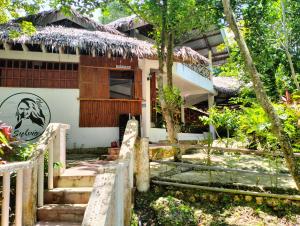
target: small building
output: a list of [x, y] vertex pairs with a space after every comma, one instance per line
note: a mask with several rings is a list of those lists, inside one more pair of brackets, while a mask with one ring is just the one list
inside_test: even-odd
[[[35, 140], [45, 129], [50, 122], [59, 122], [72, 125], [67, 135], [67, 148], [82, 148], [110, 146], [112, 141], [118, 141], [122, 133], [122, 115], [139, 117], [142, 136], [149, 137], [151, 141], [165, 140], [165, 134], [157, 133], [151, 127], [152, 101], [155, 96], [156, 86], [155, 74], [158, 69], [156, 50], [151, 43], [126, 36], [112, 27], [99, 24], [89, 18], [83, 16], [73, 10], [66, 15], [59, 10], [51, 10], [10, 21], [9, 23], [0, 25], [0, 120], [13, 127], [13, 136], [26, 140]], [[209, 77], [208, 60], [200, 54], [188, 47], [181, 47], [176, 49], [174, 53], [175, 61], [173, 68], [173, 82], [181, 91], [186, 100], [192, 99], [197, 96], [206, 99], [216, 94], [213, 84]], [[32, 34], [23, 34], [19, 24], [23, 21], [31, 21], [36, 28], [36, 32]], [[11, 38], [12, 30], [18, 30], [21, 34], [16, 38]], [[196, 71], [190, 66], [195, 64], [202, 69]]]

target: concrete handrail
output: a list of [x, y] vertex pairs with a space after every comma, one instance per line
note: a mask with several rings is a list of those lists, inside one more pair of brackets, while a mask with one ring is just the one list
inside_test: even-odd
[[134, 156], [136, 139], [138, 134], [138, 121], [134, 120], [129, 120], [127, 124], [121, 147], [118, 161], [114, 162], [114, 163], [102, 166], [98, 169], [98, 173], [96, 177], [92, 193], [89, 200], [84, 216], [82, 226], [121, 226], [130, 224], [131, 210], [131, 194], [133, 186]]
[[[53, 182], [54, 172], [53, 165], [54, 161], [61, 161], [65, 164], [65, 157], [66, 147], [65, 143], [66, 131], [71, 126], [64, 124], [54, 123], [50, 123], [38, 141], [37, 145], [28, 161], [8, 163], [0, 166], [0, 172], [3, 177], [2, 207], [1, 224], [3, 226], [9, 226], [10, 186], [10, 178], [12, 172], [17, 172], [16, 187], [15, 221], [15, 226], [33, 225], [35, 219], [36, 201], [36, 191], [38, 191], [38, 206], [42, 206], [44, 197], [44, 156], [48, 150], [48, 187], [49, 189], [53, 188]], [[61, 172], [57, 172], [58, 175]]]

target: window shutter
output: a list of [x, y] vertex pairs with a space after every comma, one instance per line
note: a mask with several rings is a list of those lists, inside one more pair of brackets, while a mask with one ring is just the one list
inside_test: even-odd
[[102, 98], [106, 99], [109, 98], [109, 85], [108, 70], [102, 68], [82, 67], [80, 69], [80, 98]]
[[137, 69], [135, 72], [134, 83], [134, 98], [137, 99], [142, 100], [142, 71], [141, 69]]

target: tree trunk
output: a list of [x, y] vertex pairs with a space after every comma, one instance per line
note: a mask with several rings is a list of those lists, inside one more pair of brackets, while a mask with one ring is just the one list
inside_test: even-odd
[[247, 70], [250, 75], [252, 80], [255, 93], [257, 98], [259, 102], [270, 119], [272, 123], [274, 135], [276, 136], [283, 152], [288, 168], [297, 186], [298, 190], [300, 190], [300, 183], [299, 166], [295, 158], [289, 137], [288, 137], [283, 128], [282, 123], [275, 110], [265, 91], [258, 72], [254, 63], [252, 57], [245, 41], [240, 32], [234, 17], [230, 4], [230, 0], [222, 0], [224, 8], [224, 12], [229, 25], [235, 36], [237, 42], [241, 51], [245, 64]]
[[[177, 161], [181, 161], [181, 153], [179, 148], [178, 147], [177, 134], [175, 128], [175, 124], [173, 119], [172, 114], [168, 109], [165, 99], [163, 82], [164, 68], [167, 60], [165, 56], [165, 51], [167, 36], [166, 26], [167, 6], [167, 0], [163, 0], [162, 21], [162, 27], [160, 33], [160, 43], [157, 43], [158, 49], [159, 71], [157, 78], [158, 88], [158, 94], [162, 112], [163, 117], [166, 124], [168, 137], [169, 141], [173, 146], [174, 156], [174, 160]], [[173, 62], [173, 51], [172, 54], [171, 58], [171, 62]]]
[[173, 77], [172, 72], [173, 62], [174, 44], [174, 35], [172, 31], [170, 32], [168, 32], [167, 39], [167, 57], [166, 61], [167, 69], [167, 82], [168, 86], [172, 88], [173, 86]]
[[295, 71], [294, 65], [292, 59], [292, 57], [288, 49], [286, 47], [285, 50], [288, 60], [291, 71], [291, 74], [294, 81], [294, 83], [296, 86], [297, 90], [300, 90], [299, 81], [298, 83], [297, 77]]

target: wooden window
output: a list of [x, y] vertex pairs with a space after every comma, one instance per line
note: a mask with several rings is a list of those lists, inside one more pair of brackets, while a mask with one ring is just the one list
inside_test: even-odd
[[35, 61], [30, 61], [12, 60], [0, 59], [0, 87], [20, 87], [43, 88], [78, 88], [78, 64], [66, 63], [49, 62]]
[[113, 70], [115, 71], [110, 71], [109, 80], [110, 78], [110, 87], [109, 85], [110, 93], [110, 98], [113, 99], [133, 99], [134, 97], [134, 72], [132, 71], [119, 71]]

